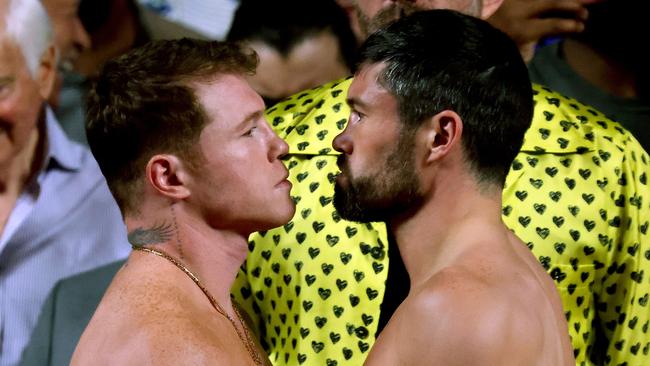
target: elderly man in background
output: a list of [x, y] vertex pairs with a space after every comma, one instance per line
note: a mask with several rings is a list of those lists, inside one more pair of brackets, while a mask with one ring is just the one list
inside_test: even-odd
[[13, 365], [18, 362], [22, 350], [29, 338], [44, 299], [54, 283], [60, 278], [95, 267], [126, 255], [128, 248], [125, 229], [117, 207], [93, 158], [87, 150], [69, 141], [61, 130], [46, 102], [52, 93], [56, 75], [56, 54], [52, 41], [52, 31], [46, 10], [38, 0], [0, 0], [0, 366]]

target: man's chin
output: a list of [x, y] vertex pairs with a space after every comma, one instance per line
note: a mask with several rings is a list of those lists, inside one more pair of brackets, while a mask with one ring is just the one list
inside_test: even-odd
[[65, 55], [62, 55], [57, 65], [60, 72], [72, 72], [76, 70], [76, 63], [79, 57], [79, 53], [77, 52], [73, 52]]
[[337, 181], [335, 188], [335, 193], [333, 199], [333, 204], [342, 219], [349, 221], [360, 223], [367, 223], [372, 221], [367, 219], [364, 209], [358, 204], [358, 199], [348, 193]]
[[274, 224], [274, 227], [278, 227], [286, 224], [295, 216], [296, 206], [293, 200], [289, 198], [287, 203], [283, 205], [281, 210], [278, 211], [277, 220]]
[[341, 172], [336, 176], [335, 181], [335, 192], [337, 191], [341, 191], [341, 192], [348, 189], [350, 183], [348, 177], [342, 172]]

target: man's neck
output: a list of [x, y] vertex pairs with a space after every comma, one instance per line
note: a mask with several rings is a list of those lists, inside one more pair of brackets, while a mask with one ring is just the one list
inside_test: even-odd
[[473, 243], [467, 239], [468, 234], [480, 235], [481, 228], [503, 225], [501, 221], [501, 191], [495, 188], [490, 192], [481, 193], [472, 179], [468, 179], [438, 184], [425, 203], [416, 213], [404, 220], [394, 220], [388, 224], [393, 233], [411, 281], [411, 288], [417, 287], [428, 280], [435, 273], [451, 264]]
[[19, 152], [4, 164], [0, 164], [0, 236], [4, 231], [5, 227], [14, 208], [18, 198], [24, 190], [30, 180], [34, 178], [38, 173], [43, 163], [45, 144], [44, 132], [40, 131], [45, 129], [44, 123], [38, 123], [36, 128], [32, 130], [25, 144]]
[[[129, 240], [132, 244], [137, 243], [149, 248], [162, 250], [178, 260], [197, 277], [224, 310], [234, 318], [236, 316], [233, 311], [230, 295], [230, 290], [240, 267], [245, 260], [248, 250], [247, 235], [230, 231], [218, 230], [209, 227], [199, 219], [194, 219], [184, 213], [182, 209], [169, 207], [169, 214], [164, 214], [157, 218], [149, 217], [142, 219], [126, 219], [129, 235]], [[137, 234], [141, 237], [149, 235], [151, 239], [137, 240]], [[157, 235], [161, 240], [152, 240]]]
[[43, 149], [45, 145], [45, 141], [41, 137], [41, 132], [38, 128], [34, 128], [31, 132], [25, 144], [18, 153], [4, 164], [0, 164], [0, 196], [13, 193], [19, 193], [23, 190], [27, 183], [39, 170], [42, 164]]
[[232, 231], [220, 230], [207, 227], [202, 223], [195, 225], [187, 223], [181, 231], [185, 234], [181, 241], [181, 245], [186, 262], [205, 283], [205, 285], [222, 307], [228, 311], [232, 308], [230, 295], [230, 291], [240, 267], [244, 262], [248, 251], [248, 235]]

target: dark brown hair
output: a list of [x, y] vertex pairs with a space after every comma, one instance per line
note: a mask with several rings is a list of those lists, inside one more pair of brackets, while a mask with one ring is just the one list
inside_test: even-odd
[[256, 56], [234, 44], [225, 42], [185, 39], [154, 41], [106, 63], [102, 69], [90, 92], [87, 103], [87, 120], [86, 129], [89, 145], [123, 214], [136, 213], [141, 191], [141, 178], [148, 160], [155, 154], [164, 153], [175, 154], [191, 164], [201, 157], [195, 147], [207, 120], [204, 110], [195, 94], [191, 84], [215, 80], [219, 75], [253, 73], [257, 63]]
[[380, 82], [397, 100], [401, 121], [404, 127], [414, 132], [423, 121], [446, 109], [453, 110], [463, 119], [462, 144], [466, 160], [480, 183], [492, 183], [502, 187], [511, 164], [522, 145], [524, 135], [531, 123], [533, 114], [533, 102], [532, 87], [525, 64], [514, 42], [506, 35], [483, 20], [451, 10], [431, 10], [417, 12], [401, 19], [371, 35], [361, 47], [359, 64], [385, 63], [385, 67], [378, 77]]

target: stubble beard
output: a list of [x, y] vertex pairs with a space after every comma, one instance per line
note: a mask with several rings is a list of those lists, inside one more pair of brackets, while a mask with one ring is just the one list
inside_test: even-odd
[[423, 197], [415, 170], [415, 159], [413, 151], [413, 138], [401, 137], [397, 147], [387, 158], [382, 168], [373, 174], [353, 178], [346, 165], [343, 154], [340, 158], [340, 166], [347, 179], [347, 183], [345, 187], [337, 181], [335, 187], [335, 191], [333, 203], [335, 208], [343, 219], [361, 223], [390, 221], [394, 218], [406, 215], [417, 210], [422, 205]]
[[382, 9], [371, 18], [365, 15], [357, 5], [356, 13], [361, 31], [366, 38], [371, 34], [381, 28], [399, 19], [404, 16], [409, 15], [417, 11], [426, 10], [409, 3], [400, 3], [402, 2], [392, 4], [387, 7]]
[[440, 2], [433, 2], [428, 4], [428, 6], [415, 5], [409, 2], [400, 2], [394, 3], [382, 9], [371, 18], [364, 14], [356, 4], [356, 13], [360, 29], [366, 39], [372, 33], [405, 16], [421, 11], [437, 9], [453, 9], [465, 14], [474, 16], [480, 19], [482, 10], [482, 5], [481, 1], [471, 0], [467, 3], [459, 4]]

